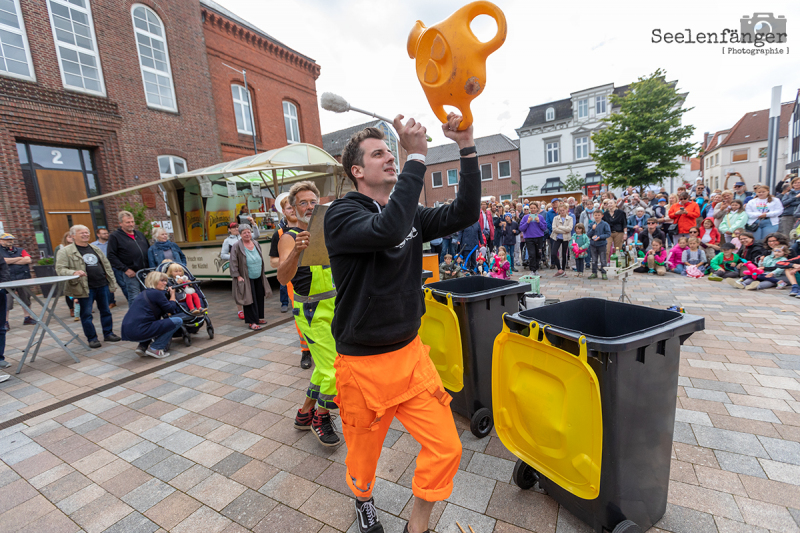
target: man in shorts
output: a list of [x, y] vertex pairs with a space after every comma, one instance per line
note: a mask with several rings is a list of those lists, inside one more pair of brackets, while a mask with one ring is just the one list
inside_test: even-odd
[[451, 398], [445, 391], [438, 373], [417, 333], [425, 310], [421, 285], [423, 242], [444, 237], [476, 223], [480, 212], [480, 174], [472, 127], [457, 132], [462, 117], [451, 113], [442, 128], [445, 136], [456, 142], [461, 150], [461, 177], [455, 202], [435, 209], [418, 206], [425, 178], [427, 146], [425, 128], [411, 119], [404, 125], [399, 114], [393, 124], [409, 157], [398, 177], [394, 158], [378, 128], [367, 128], [353, 135], [343, 151], [342, 163], [356, 190], [333, 202], [325, 216], [325, 241], [328, 249], [334, 281], [338, 292], [332, 329], [338, 354], [335, 365], [341, 421], [348, 450], [346, 482], [356, 497], [357, 522], [360, 533], [383, 532], [372, 498], [377, 465], [385, 436], [395, 415], [421, 446], [412, 485], [415, 501], [406, 532], [425, 533], [434, 504], [450, 496], [461, 455], [461, 445], [449, 404]]

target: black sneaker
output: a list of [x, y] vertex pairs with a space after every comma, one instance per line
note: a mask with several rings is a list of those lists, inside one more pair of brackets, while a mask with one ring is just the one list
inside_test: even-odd
[[99, 340], [95, 339], [96, 340], [90, 341], [88, 342], [88, 346], [93, 349], [100, 348], [102, 345]]
[[122, 340], [119, 336], [113, 333], [108, 336], [104, 336], [104, 341], [109, 342], [118, 342]]
[[[406, 524], [403, 533], [409, 533], [408, 526], [406, 522]], [[430, 533], [430, 530], [426, 530], [426, 531], [422, 533]]]
[[142, 342], [144, 343], [139, 343], [136, 349], [135, 348], [135, 353], [140, 357], [146, 357], [146, 351], [149, 346], [149, 342]]
[[312, 365], [312, 358], [311, 354], [309, 350], [303, 350], [302, 352], [300, 365], [302, 369], [310, 369]]
[[316, 410], [313, 408], [306, 413], [301, 413], [299, 409], [295, 418], [294, 427], [301, 430], [310, 430], [311, 426]]
[[363, 502], [356, 499], [355, 503], [355, 507], [357, 515], [357, 520], [358, 528], [360, 533], [383, 533], [384, 530], [378, 518], [376, 509], [374, 505], [374, 499], [370, 498], [369, 500]]
[[312, 431], [322, 445], [329, 447], [338, 446], [341, 442], [340, 438], [335, 432], [329, 411], [320, 415], [318, 412], [314, 414], [311, 426]]

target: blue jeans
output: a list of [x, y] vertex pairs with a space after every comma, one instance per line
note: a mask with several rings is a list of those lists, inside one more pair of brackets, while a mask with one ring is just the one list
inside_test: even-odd
[[141, 285], [138, 280], [136, 276], [130, 277], [123, 273], [125, 284], [127, 288], [127, 293], [126, 298], [128, 299], [129, 305], [138, 296], [141, 291]]
[[444, 262], [444, 255], [450, 254], [451, 242], [451, 238], [443, 238], [442, 247], [441, 251], [439, 255], [439, 262], [440, 264]]
[[753, 232], [755, 241], [763, 241], [769, 233], [778, 232], [779, 225], [773, 225], [769, 218], [763, 219], [758, 219], [758, 229]]
[[127, 276], [122, 271], [115, 268], [113, 270], [115, 278], [117, 285], [122, 291], [126, 299], [130, 302], [128, 295], [127, 285], [125, 280]]
[[92, 321], [92, 311], [93, 305], [96, 301], [101, 320], [101, 324], [104, 337], [110, 336], [113, 332], [113, 321], [109, 306], [109, 300], [110, 294], [108, 285], [95, 289], [89, 289], [89, 293], [88, 297], [77, 299], [80, 305], [80, 318], [84, 333], [89, 342], [97, 340], [98, 336]]
[[289, 299], [287, 287], [284, 285], [280, 285], [280, 302], [282, 306], [286, 305], [286, 306], [290, 305], [290, 299]]
[[510, 266], [510, 272], [514, 272], [516, 271], [514, 267], [515, 261], [515, 244], [512, 244], [503, 246], [506, 248], [507, 256]]
[[674, 273], [681, 275], [685, 275], [686, 266], [681, 263], [682, 264], [677, 264], [673, 270]]
[[150, 350], [165, 350], [169, 344], [175, 332], [182, 326], [183, 322], [181, 318], [172, 316], [161, 320], [171, 320], [175, 328], [155, 338], [150, 345]]

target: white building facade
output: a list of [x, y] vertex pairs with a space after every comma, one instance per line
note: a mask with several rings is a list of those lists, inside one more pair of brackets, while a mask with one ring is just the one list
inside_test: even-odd
[[545, 194], [566, 191], [564, 184], [570, 171], [584, 178], [587, 186], [597, 185], [602, 179], [590, 154], [595, 149], [590, 135], [606, 126], [600, 121], [612, 112], [610, 94], [623, 94], [627, 86], [615, 88], [613, 83], [571, 93], [570, 98], [531, 107], [523, 125], [516, 131], [520, 139], [520, 155], [522, 190], [524, 195]]

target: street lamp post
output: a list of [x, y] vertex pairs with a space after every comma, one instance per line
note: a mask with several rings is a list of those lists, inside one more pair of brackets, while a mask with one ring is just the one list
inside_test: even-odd
[[222, 65], [243, 75], [244, 87], [248, 100], [249, 113], [251, 121], [253, 143], [254, 153], [258, 154], [256, 142], [256, 134], [254, 117], [252, 101], [249, 93], [246, 72], [244, 69], [240, 70], [230, 66], [222, 62]]

